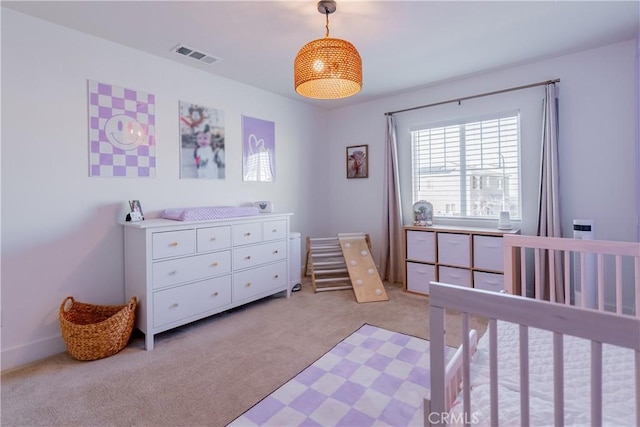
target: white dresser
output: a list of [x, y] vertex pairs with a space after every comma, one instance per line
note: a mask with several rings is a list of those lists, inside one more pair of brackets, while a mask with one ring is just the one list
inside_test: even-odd
[[463, 286], [495, 291], [504, 289], [503, 268], [503, 252], [502, 235], [507, 234], [520, 234], [518, 229], [504, 231], [495, 229], [448, 226], [416, 227], [407, 225], [403, 230], [404, 243], [403, 245], [405, 265], [403, 278], [406, 291], [424, 294], [429, 294], [429, 282], [434, 281]]
[[145, 349], [152, 350], [154, 346], [154, 335], [179, 326], [282, 291], [290, 298], [288, 244], [291, 214], [269, 214], [220, 220], [186, 222], [161, 219], [153, 219], [137, 222], [124, 222], [125, 262], [125, 300], [135, 295], [138, 300], [135, 326], [145, 334]]

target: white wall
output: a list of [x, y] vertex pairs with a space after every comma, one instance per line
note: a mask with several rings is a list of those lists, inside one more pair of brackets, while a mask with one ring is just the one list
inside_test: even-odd
[[[277, 211], [293, 212], [292, 229], [306, 235], [326, 235], [325, 218], [328, 214], [325, 160], [328, 152], [325, 111], [273, 94], [2, 8], [2, 322], [2, 370], [65, 350], [58, 327], [58, 308], [64, 297], [70, 294], [79, 300], [99, 304], [120, 304], [124, 300], [123, 231], [118, 222], [124, 216], [125, 200], [140, 199], [146, 216], [157, 216], [163, 208], [227, 204], [236, 205], [259, 200], [272, 200]], [[87, 79], [150, 92], [156, 95], [157, 174], [155, 179], [88, 177]], [[178, 115], [179, 99], [225, 110], [227, 179], [220, 181], [180, 179]], [[240, 119], [242, 114], [276, 122], [276, 182], [271, 184], [242, 182]]]
[[[635, 241], [637, 228], [636, 204], [639, 190], [636, 180], [638, 149], [636, 136], [638, 117], [636, 78], [636, 45], [634, 39], [604, 47], [423, 88], [367, 103], [330, 111], [330, 228], [331, 232], [360, 231], [370, 233], [375, 252], [379, 252], [382, 194], [382, 173], [385, 138], [385, 112], [403, 109], [552, 79], [559, 78], [560, 150], [560, 180], [562, 227], [566, 236], [572, 236], [572, 220], [576, 218], [595, 219], [597, 239]], [[399, 167], [402, 177], [404, 222], [411, 222], [410, 141], [407, 129], [410, 125], [478, 115], [483, 113], [519, 109], [521, 113], [523, 220], [520, 225], [524, 234], [535, 234], [536, 225], [537, 191], [540, 158], [541, 102], [544, 92], [542, 87], [466, 101], [459, 106], [455, 103], [395, 115], [398, 123]], [[345, 146], [369, 144], [370, 179], [345, 179]], [[356, 214], [343, 215], [346, 209]], [[496, 226], [496, 221], [484, 225]]]

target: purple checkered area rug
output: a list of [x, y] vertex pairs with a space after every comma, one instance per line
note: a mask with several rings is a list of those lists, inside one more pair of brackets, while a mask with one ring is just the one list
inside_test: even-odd
[[280, 427], [299, 426], [345, 426], [352, 427], [377, 426], [423, 426], [423, 398], [429, 396], [429, 341], [365, 324], [330, 350], [318, 360], [232, 422], [228, 426], [276, 426]]

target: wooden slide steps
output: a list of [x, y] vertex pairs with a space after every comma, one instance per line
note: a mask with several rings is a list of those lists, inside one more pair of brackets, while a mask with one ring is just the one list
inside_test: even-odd
[[309, 275], [310, 270], [314, 292], [336, 290], [353, 289], [357, 302], [387, 301], [388, 297], [385, 290], [370, 252], [371, 246], [368, 234], [360, 233], [339, 233], [337, 238], [313, 238], [307, 237], [306, 248], [305, 276]]
[[335, 290], [352, 289], [351, 283], [345, 283], [350, 280], [338, 238], [313, 238], [307, 237], [306, 242], [306, 251], [305, 276], [311, 275], [314, 292]]

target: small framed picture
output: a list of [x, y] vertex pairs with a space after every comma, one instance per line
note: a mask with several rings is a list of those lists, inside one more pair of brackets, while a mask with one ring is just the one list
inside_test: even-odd
[[127, 220], [132, 221], [139, 221], [144, 220], [144, 217], [141, 205], [139, 200], [130, 200], [129, 203], [131, 212], [130, 213], [127, 218]]
[[346, 172], [347, 178], [368, 178], [368, 145], [360, 145], [358, 146], [352, 146], [346, 147]]

